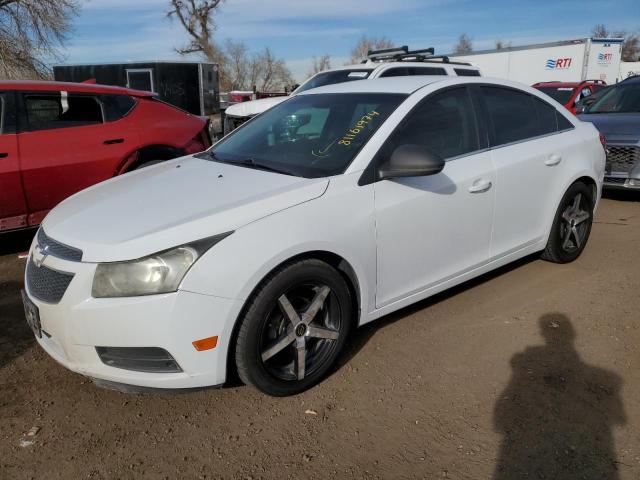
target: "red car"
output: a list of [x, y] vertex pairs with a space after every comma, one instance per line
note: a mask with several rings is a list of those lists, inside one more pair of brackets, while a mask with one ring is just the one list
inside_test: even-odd
[[0, 232], [39, 224], [50, 209], [69, 196], [87, 187], [117, 175], [161, 161], [204, 150], [211, 144], [208, 129], [208, 120], [190, 114], [156, 99], [154, 93], [101, 85], [35, 81], [0, 81]]
[[558, 102], [562, 104], [572, 113], [576, 115], [576, 103], [584, 98], [593, 94], [608, 86], [605, 81], [599, 80], [586, 80], [581, 82], [542, 82], [531, 85], [535, 88], [543, 92]]

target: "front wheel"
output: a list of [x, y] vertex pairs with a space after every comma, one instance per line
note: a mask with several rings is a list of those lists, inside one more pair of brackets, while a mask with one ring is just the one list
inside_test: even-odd
[[556, 263], [568, 263], [577, 259], [584, 249], [589, 237], [593, 220], [594, 202], [590, 188], [581, 182], [577, 182], [570, 187], [563, 197], [556, 213], [546, 248], [542, 255], [543, 259]]
[[323, 261], [309, 259], [292, 263], [281, 268], [269, 276], [249, 301], [238, 332], [235, 355], [238, 374], [243, 382], [273, 396], [285, 396], [299, 393], [318, 383], [333, 365], [344, 345], [352, 319], [352, 302], [349, 288], [339, 272]]

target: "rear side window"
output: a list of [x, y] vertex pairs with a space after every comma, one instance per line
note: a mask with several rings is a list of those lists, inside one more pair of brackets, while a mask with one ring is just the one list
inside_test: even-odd
[[459, 76], [468, 76], [479, 77], [481, 73], [477, 70], [471, 69], [466, 69], [454, 68], [455, 73]]
[[558, 130], [557, 119], [557, 110], [547, 103], [534, 97], [533, 99], [538, 118], [540, 134], [548, 134], [556, 132]]
[[59, 94], [27, 94], [24, 98], [28, 124], [30, 130], [37, 130], [61, 128], [98, 124], [103, 122], [102, 109], [97, 99], [93, 96], [69, 95]]
[[574, 127], [574, 125], [568, 120], [562, 114], [558, 112], [556, 112], [558, 127], [558, 131], [563, 131], [571, 129], [575, 128]]
[[481, 87], [489, 117], [491, 129], [491, 146], [498, 146], [534, 137], [539, 135], [538, 117], [532, 96], [526, 93], [499, 87]]
[[409, 144], [421, 145], [445, 159], [462, 155], [478, 149], [478, 137], [472, 103], [466, 88], [457, 88], [440, 93], [428, 98], [411, 112], [408, 117], [396, 130], [384, 150], [384, 155], [391, 155], [392, 151], [400, 145]]
[[133, 97], [126, 95], [105, 95], [101, 98], [103, 106], [105, 121], [110, 122], [118, 120], [124, 117], [132, 110], [136, 103]]
[[401, 68], [392, 68], [385, 71], [380, 75], [381, 78], [386, 77], [409, 76], [434, 75], [447, 75], [446, 70], [440, 67], [403, 67]]

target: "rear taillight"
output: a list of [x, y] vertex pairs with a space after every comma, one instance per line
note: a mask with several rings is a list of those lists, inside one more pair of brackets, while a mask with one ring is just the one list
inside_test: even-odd
[[204, 128], [183, 147], [185, 154], [192, 154], [200, 152], [208, 148], [212, 144], [209, 133], [209, 121], [207, 121]]
[[607, 151], [607, 145], [605, 136], [601, 133], [599, 134], [599, 138], [605, 152]]

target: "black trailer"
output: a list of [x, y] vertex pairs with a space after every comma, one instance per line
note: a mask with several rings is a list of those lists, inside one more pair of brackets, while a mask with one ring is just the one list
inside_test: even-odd
[[153, 61], [83, 65], [57, 65], [53, 67], [55, 81], [79, 82], [94, 81], [99, 84], [119, 86], [148, 91], [152, 91], [158, 94], [158, 98], [193, 114], [200, 115], [214, 115], [220, 112], [219, 84], [218, 79], [218, 65], [213, 63], [166, 61]]

